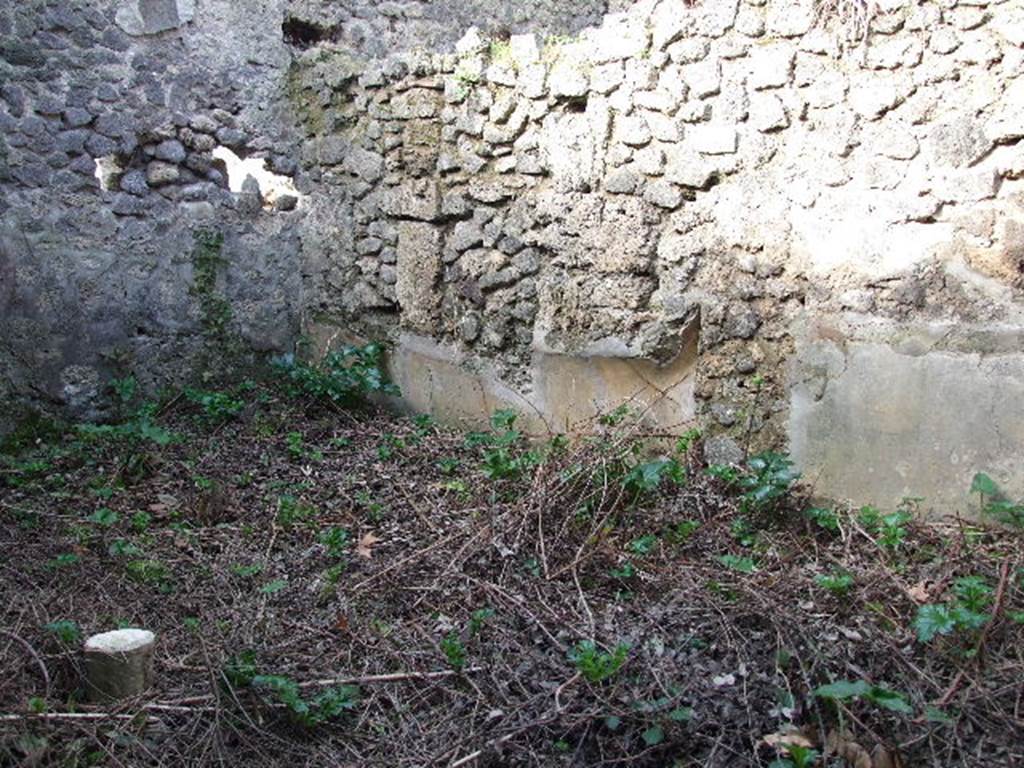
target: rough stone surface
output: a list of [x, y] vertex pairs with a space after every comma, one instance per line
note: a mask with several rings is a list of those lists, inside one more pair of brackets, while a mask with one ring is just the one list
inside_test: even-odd
[[[438, 349], [460, 392], [416, 396], [418, 405], [454, 402], [484, 410], [511, 392], [538, 405], [549, 357], [574, 376], [615, 377], [624, 366], [669, 365], [699, 335], [700, 358], [692, 366], [692, 397], [678, 411], [694, 414], [723, 458], [750, 436], [751, 450], [792, 444], [806, 468], [857, 430], [837, 416], [848, 400], [808, 408], [804, 387], [816, 379], [806, 329], [852, 311], [896, 329], [867, 358], [861, 338], [843, 351], [851, 367], [833, 383], [838, 394], [864, 370], [902, 376], [909, 360], [942, 378], [959, 363], [973, 371], [995, 362], [982, 330], [1023, 323], [1024, 133], [1021, 14], [1013, 3], [890, 0], [859, 53], [840, 47], [845, 30], [826, 18], [816, 25], [815, 0], [520, 3], [467, 0], [382, 3], [317, 0], [193, 4], [184, 0], [99, 0], [92, 5], [69, 3], [67, 18], [34, 13], [35, 4], [14, 4], [0, 15], [0, 405], [61, 406], [79, 416], [101, 417], [108, 402], [104, 381], [131, 370], [147, 388], [205, 373], [208, 341], [194, 284], [193, 248], [200, 229], [224, 235], [224, 261], [216, 282], [232, 306], [231, 331], [258, 354], [288, 352], [311, 319], [349, 334], [389, 340]], [[938, 322], [980, 329], [943, 347], [887, 356], [900, 332]], [[936, 442], [971, 444], [930, 399], [928, 408], [905, 407]], [[323, 40], [285, 41], [280, 23], [286, 14], [332, 32]], [[1024, 436], [1010, 428], [999, 435], [1001, 453], [1024, 467]], [[981, 404], [1005, 383], [993, 372], [968, 376]], [[904, 476], [937, 477], [923, 450], [909, 452]], [[817, 488], [842, 494], [853, 488], [827, 472]], [[495, 395], [468, 397], [477, 370]], [[754, 373], [764, 380], [756, 397], [749, 383]], [[971, 462], [996, 461], [979, 449]]]

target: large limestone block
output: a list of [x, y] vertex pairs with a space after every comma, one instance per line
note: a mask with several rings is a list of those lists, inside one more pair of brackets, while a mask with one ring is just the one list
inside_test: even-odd
[[821, 495], [892, 507], [905, 497], [924, 497], [923, 508], [939, 512], [969, 512], [969, 486], [976, 471], [989, 472], [1016, 498], [1024, 489], [1024, 473], [1015, 458], [1024, 453], [1024, 410], [1016, 406], [1024, 397], [1024, 327], [1007, 325], [997, 329], [940, 324], [882, 327], [876, 322], [858, 327], [841, 318], [817, 318], [801, 335], [792, 369], [789, 432], [792, 454]]
[[382, 209], [388, 216], [429, 221], [437, 219], [441, 212], [441, 196], [436, 182], [429, 179], [407, 181], [385, 192], [382, 197], [381, 204]]
[[191, 21], [195, 12], [195, 0], [127, 0], [118, 10], [115, 17], [116, 23], [127, 33], [134, 36], [151, 35], [181, 27]]
[[637, 56], [647, 50], [651, 36], [642, 19], [626, 13], [607, 14], [601, 27], [593, 31], [589, 40], [590, 48], [589, 55], [592, 62], [597, 64], [621, 60]]
[[424, 223], [404, 221], [398, 227], [396, 295], [402, 312], [402, 323], [406, 327], [428, 333], [435, 331], [440, 295], [436, 287], [442, 267], [442, 232], [438, 227]]

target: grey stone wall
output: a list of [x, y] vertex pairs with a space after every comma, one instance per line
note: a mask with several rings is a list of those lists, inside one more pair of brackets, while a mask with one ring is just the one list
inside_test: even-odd
[[[216, 229], [226, 236], [218, 287], [231, 305], [231, 330], [256, 351], [288, 350], [302, 333], [324, 346], [351, 336], [391, 340], [396, 375], [414, 406], [469, 417], [509, 403], [535, 414], [538, 425], [562, 429], [626, 399], [644, 408], [661, 428], [705, 427], [713, 460], [736, 460], [747, 450], [788, 446], [821, 491], [884, 504], [920, 494], [946, 510], [961, 504], [971, 473], [984, 469], [1023, 492], [1024, 435], [1015, 416], [999, 412], [1000, 392], [1016, 391], [1024, 326], [1024, 8], [1015, 0], [883, 0], [823, 14], [814, 0], [650, 0], [574, 3], [461, 0], [450, 2], [147, 0], [96, 3], [35, 2], [0, 9], [0, 312], [0, 398], [65, 406], [81, 416], [102, 411], [102, 382], [128, 369], [150, 384], [204, 374], [210, 345], [190, 252], [197, 229]], [[967, 421], [948, 418], [970, 397]]]
[[[133, 371], [148, 387], [211, 373], [201, 354], [209, 338], [194, 283], [192, 252], [197, 229], [221, 231], [225, 239], [217, 289], [230, 302], [230, 328], [259, 351], [289, 348], [298, 332], [299, 260], [295, 221], [302, 213], [266, 210], [261, 199], [230, 192], [224, 166], [213, 161], [212, 151], [223, 144], [243, 155], [259, 152], [281, 173], [295, 173], [288, 123], [269, 104], [280, 100], [280, 72], [290, 59], [280, 35], [281, 8], [264, 2], [258, 10], [241, 12], [230, 3], [152, 2], [46, 2], [35, 0], [0, 8], [0, 317], [0, 398], [7, 404], [16, 400], [29, 406], [64, 407], [77, 416], [92, 418], [103, 413], [107, 379]], [[105, 180], [97, 178], [97, 160], [108, 170]]]
[[[288, 178], [297, 175], [299, 153], [288, 74], [294, 55], [310, 45], [334, 39], [354, 63], [418, 45], [451, 46], [471, 19], [484, 18], [495, 27], [573, 29], [600, 18], [603, 3], [580, 3], [565, 11], [553, 3], [423, 2], [240, 3], [226, 0], [29, 0], [0, 7], [0, 344], [0, 404], [8, 428], [22, 408], [53, 408], [90, 419], [103, 414], [107, 379], [131, 371], [150, 387], [204, 374], [207, 342], [190, 256], [196, 230], [215, 229], [226, 237], [218, 287], [231, 304], [233, 331], [258, 352], [290, 349], [299, 335], [303, 269], [298, 222], [306, 215], [305, 206], [275, 196], [229, 188], [228, 168], [212, 156], [217, 147], [228, 147], [242, 159], [265, 158], [268, 171]], [[310, 191], [322, 191], [317, 173], [296, 183]], [[97, 160], [108, 170], [105, 181], [96, 177]], [[330, 226], [344, 225], [342, 208]]]

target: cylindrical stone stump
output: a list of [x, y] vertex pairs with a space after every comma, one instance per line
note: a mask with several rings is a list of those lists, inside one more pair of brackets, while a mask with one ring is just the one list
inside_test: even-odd
[[107, 702], [139, 695], [151, 686], [153, 675], [153, 653], [155, 637], [152, 632], [139, 629], [123, 629], [95, 635], [86, 640], [84, 647], [86, 694], [92, 702]]

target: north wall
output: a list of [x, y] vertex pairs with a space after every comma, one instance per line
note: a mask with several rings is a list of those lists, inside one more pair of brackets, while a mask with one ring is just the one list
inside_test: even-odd
[[[0, 397], [89, 416], [104, 411], [106, 379], [129, 369], [148, 383], [212, 374], [210, 348], [228, 343], [210, 327], [196, 237], [212, 230], [224, 236], [213, 288], [229, 307], [231, 341], [258, 355], [292, 351], [301, 339], [320, 350], [353, 338], [386, 338], [407, 405], [456, 420], [479, 421], [496, 406], [517, 406], [537, 429], [580, 430], [596, 415], [626, 402], [662, 431], [703, 427], [711, 460], [729, 462], [770, 446], [791, 451], [820, 494], [885, 505], [916, 495], [938, 511], [964, 510], [973, 472], [986, 470], [1013, 491], [1024, 492], [1024, 314], [1024, 6], [1019, 2], [884, 2], [839, 14], [808, 0], [643, 0], [633, 3], [459, 3], [275, 2], [256, 4], [142, 0], [108, 5], [29, 2], [0, 12], [1, 99]], [[266, 158], [265, 171], [238, 163]], [[115, 171], [95, 173], [104, 158]]]

